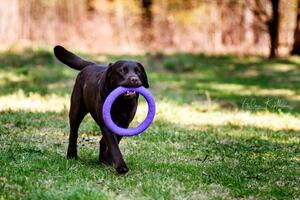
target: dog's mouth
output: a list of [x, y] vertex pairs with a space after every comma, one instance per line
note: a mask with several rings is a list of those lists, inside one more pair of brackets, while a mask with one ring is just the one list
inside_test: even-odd
[[136, 94], [136, 92], [134, 91], [126, 91], [123, 95], [126, 97], [134, 97]]

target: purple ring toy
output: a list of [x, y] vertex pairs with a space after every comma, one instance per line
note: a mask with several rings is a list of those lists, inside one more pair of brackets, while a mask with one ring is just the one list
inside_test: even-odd
[[[128, 88], [120, 86], [111, 92], [107, 97], [103, 105], [103, 111], [102, 109], [103, 119], [107, 127], [114, 133], [123, 136], [133, 136], [139, 134], [148, 128], [153, 120], [155, 115], [156, 109], [155, 101], [154, 101], [153, 97], [149, 91], [145, 88], [143, 86], [136, 88]], [[134, 92], [136, 92], [142, 95], [146, 100], [148, 104], [148, 112], [146, 117], [144, 121], [138, 126], [134, 128], [127, 128], [129, 129], [122, 128], [116, 125], [112, 120], [110, 111], [113, 103], [117, 98], [119, 96], [127, 91]]]

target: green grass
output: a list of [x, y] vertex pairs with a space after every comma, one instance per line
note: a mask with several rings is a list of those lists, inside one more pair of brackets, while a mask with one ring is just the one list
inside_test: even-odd
[[[0, 199], [237, 199], [300, 199], [300, 108], [300, 59], [295, 57], [271, 60], [255, 57], [238, 58], [233, 56], [207, 56], [199, 54], [176, 54], [172, 55], [148, 54], [141, 56], [87, 55], [91, 58], [106, 63], [122, 58], [136, 59], [144, 64], [148, 72], [151, 90], [155, 97], [158, 109], [155, 121], [144, 134], [122, 140], [121, 149], [130, 170], [126, 176], [118, 176], [113, 169], [98, 163], [98, 142], [101, 136], [99, 129], [90, 116], [86, 117], [80, 128], [79, 149], [79, 160], [66, 160], [66, 153], [69, 129], [68, 120], [69, 99], [77, 72], [58, 63], [47, 49], [27, 49], [23, 51], [1, 52], [0, 60]], [[147, 107], [142, 101], [133, 125], [143, 120]]]

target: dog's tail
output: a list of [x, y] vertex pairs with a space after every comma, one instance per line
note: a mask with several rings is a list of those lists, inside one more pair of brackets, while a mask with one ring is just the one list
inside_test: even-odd
[[89, 65], [95, 64], [95, 63], [88, 61], [85, 60], [70, 52], [63, 47], [58, 45], [54, 47], [54, 53], [58, 60], [72, 68], [77, 70], [81, 70], [85, 67]]

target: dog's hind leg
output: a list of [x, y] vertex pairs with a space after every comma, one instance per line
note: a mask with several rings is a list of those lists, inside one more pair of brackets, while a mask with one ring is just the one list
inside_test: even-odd
[[69, 115], [70, 131], [69, 140], [69, 144], [67, 152], [67, 158], [77, 158], [77, 147], [78, 129], [80, 124], [87, 113], [87, 109], [85, 107], [83, 100], [82, 90], [78, 83], [76, 81], [73, 91], [71, 99], [71, 103]]

